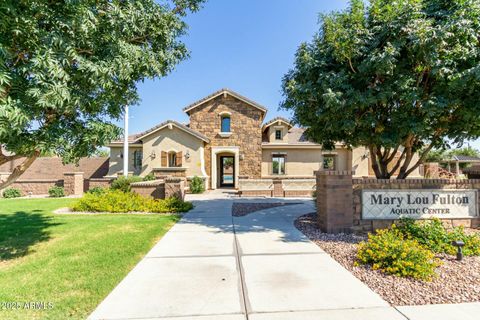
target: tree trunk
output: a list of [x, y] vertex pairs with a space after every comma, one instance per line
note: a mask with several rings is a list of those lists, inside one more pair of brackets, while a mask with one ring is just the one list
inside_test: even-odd
[[41, 152], [37, 151], [34, 154], [29, 157], [26, 158], [22, 163], [15, 167], [11, 174], [10, 174], [6, 180], [2, 181], [0, 181], [0, 189], [3, 189], [9, 186], [17, 180], [31, 165], [38, 157], [40, 153]]

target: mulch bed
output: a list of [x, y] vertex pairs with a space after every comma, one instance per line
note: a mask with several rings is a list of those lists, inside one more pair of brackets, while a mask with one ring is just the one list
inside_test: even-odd
[[238, 202], [234, 202], [232, 208], [232, 215], [236, 217], [240, 217], [245, 216], [253, 212], [271, 208], [282, 206], [292, 205], [299, 204], [299, 203], [288, 202], [284, 202], [266, 203], [265, 202], [261, 203], [250, 203]]
[[315, 212], [299, 217], [295, 222], [295, 226], [343, 266], [389, 303], [396, 306], [474, 302], [480, 301], [480, 257], [466, 257], [461, 261], [456, 261], [454, 256], [438, 255], [443, 264], [437, 268], [438, 277], [431, 282], [427, 282], [384, 274], [367, 266], [354, 266], [357, 250], [357, 243], [367, 238], [361, 235], [345, 234], [332, 235], [321, 232], [317, 227]]

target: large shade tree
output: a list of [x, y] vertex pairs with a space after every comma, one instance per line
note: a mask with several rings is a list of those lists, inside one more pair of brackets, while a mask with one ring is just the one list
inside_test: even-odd
[[[367, 146], [376, 178], [390, 178], [396, 173], [398, 179], [404, 179], [421, 164], [432, 148], [444, 148], [451, 144], [461, 145], [464, 141], [480, 137], [480, 0], [372, 0], [367, 4], [360, 0], [353, 0], [347, 10], [322, 16], [320, 20], [320, 30], [310, 43], [302, 43], [296, 54], [294, 68], [286, 74], [283, 80], [284, 99], [282, 107], [293, 111], [293, 120], [307, 128], [307, 134], [326, 148], [332, 148], [335, 141], [343, 141], [348, 147]], [[419, 155], [417, 162], [415, 154]]]
[[0, 182], [0, 188], [4, 188], [18, 178], [40, 154], [57, 154], [67, 163], [76, 161], [81, 157], [91, 155], [101, 146], [120, 135], [120, 130], [111, 121], [121, 117], [124, 107], [138, 102], [136, 83], [145, 79], [165, 76], [182, 60], [188, 56], [188, 51], [180, 39], [187, 27], [183, 19], [188, 12], [198, 10], [203, 0], [130, 0], [79, 0], [5, 0], [0, 3], [0, 165], [23, 158], [7, 180]]

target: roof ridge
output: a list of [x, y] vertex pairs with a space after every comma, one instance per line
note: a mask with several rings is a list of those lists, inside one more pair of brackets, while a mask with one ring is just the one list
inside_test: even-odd
[[228, 88], [225, 87], [218, 90], [188, 105], [182, 109], [184, 112], [188, 113], [188, 111], [198, 106], [199, 105], [212, 99], [223, 93], [227, 93], [239, 99], [244, 101], [249, 104], [265, 112], [265, 114], [268, 110], [267, 108], [252, 100]]

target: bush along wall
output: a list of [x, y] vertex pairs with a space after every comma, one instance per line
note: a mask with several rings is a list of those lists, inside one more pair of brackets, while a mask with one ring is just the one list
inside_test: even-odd
[[157, 199], [147, 198], [132, 192], [124, 192], [121, 190], [104, 190], [106, 191], [85, 194], [81, 199], [74, 203], [71, 209], [74, 211], [87, 212], [103, 212], [116, 213], [139, 212], [164, 213], [179, 213], [186, 212], [193, 208], [193, 206], [190, 202], [186, 202], [174, 197], [166, 199]]
[[480, 233], [467, 233], [463, 227], [446, 228], [440, 219], [435, 219], [424, 221], [409, 219], [401, 219], [397, 224], [393, 224], [390, 228], [377, 230], [376, 234], [369, 234], [368, 240], [360, 243], [358, 247], [357, 260], [356, 264], [363, 264], [370, 265], [373, 269], [382, 271], [388, 274], [428, 281], [433, 279], [436, 275], [435, 270], [442, 262], [435, 256], [439, 254], [456, 255], [457, 249], [451, 243], [458, 240], [465, 242], [463, 251], [466, 256], [480, 255]]

